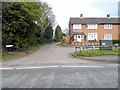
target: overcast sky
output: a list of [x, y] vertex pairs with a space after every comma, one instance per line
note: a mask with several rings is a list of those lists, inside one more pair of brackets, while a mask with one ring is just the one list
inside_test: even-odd
[[56, 21], [58, 25], [59, 24], [60, 25], [62, 29], [68, 28], [68, 24], [70, 17], [79, 17], [81, 13], [82, 14], [83, 14], [84, 17], [106, 17], [107, 14], [110, 14], [111, 17], [117, 17], [118, 15], [118, 3], [120, 0], [41, 0], [46, 2], [53, 8], [53, 12], [56, 17]]

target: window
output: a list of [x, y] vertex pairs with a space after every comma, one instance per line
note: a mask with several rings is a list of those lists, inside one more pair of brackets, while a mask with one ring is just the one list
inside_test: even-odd
[[112, 40], [112, 34], [105, 34], [104, 36], [104, 40]]
[[81, 29], [81, 24], [73, 24], [73, 29]]
[[98, 29], [98, 25], [96, 24], [88, 24], [88, 29]]
[[97, 40], [97, 33], [88, 33], [88, 40]]
[[104, 27], [104, 29], [112, 29], [112, 24], [105, 24]]

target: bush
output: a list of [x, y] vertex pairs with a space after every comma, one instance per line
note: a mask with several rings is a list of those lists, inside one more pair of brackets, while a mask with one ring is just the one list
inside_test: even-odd
[[120, 40], [113, 40], [113, 44], [117, 43], [120, 44]]

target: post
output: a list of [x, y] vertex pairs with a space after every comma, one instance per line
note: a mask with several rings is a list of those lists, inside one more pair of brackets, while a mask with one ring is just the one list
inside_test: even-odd
[[81, 53], [83, 49], [81, 45], [80, 48], [80, 53]]
[[88, 24], [86, 25], [87, 37], [86, 39], [87, 43], [87, 48], [88, 46], [88, 42], [89, 44], [88, 39]]
[[88, 23], [86, 26], [87, 36], [86, 34], [87, 38], [86, 36], [87, 47], [87, 51], [88, 49], [88, 43], [89, 45], [88, 36]]
[[77, 47], [75, 45], [75, 53], [77, 51]]
[[94, 57], [94, 53], [95, 46], [93, 44], [92, 48], [92, 52], [94, 52], [92, 53]]

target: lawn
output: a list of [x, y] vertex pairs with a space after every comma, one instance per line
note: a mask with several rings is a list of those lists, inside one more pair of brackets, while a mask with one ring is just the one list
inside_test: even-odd
[[119, 49], [107, 50], [97, 50], [99, 49], [93, 50], [84, 50], [80, 52], [80, 51], [73, 52], [72, 55], [76, 57], [80, 57], [81, 56], [86, 57], [99, 56], [106, 56], [110, 55], [111, 57], [111, 55], [116, 56], [120, 56], [120, 47]]

